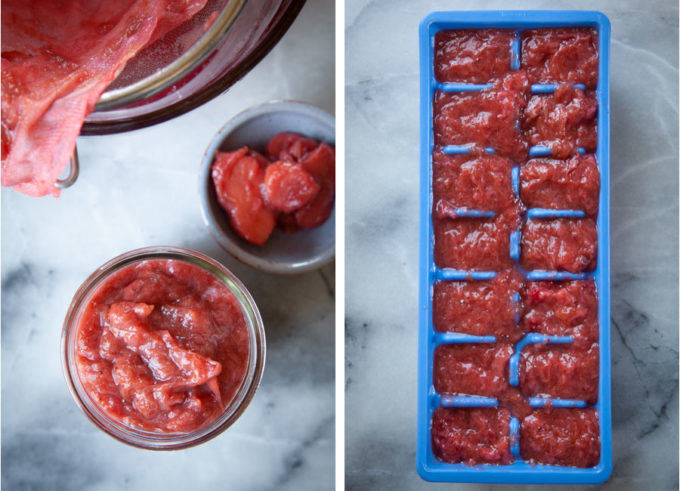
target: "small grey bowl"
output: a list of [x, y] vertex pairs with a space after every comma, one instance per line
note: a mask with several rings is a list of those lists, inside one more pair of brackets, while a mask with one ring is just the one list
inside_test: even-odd
[[330, 262], [335, 255], [335, 209], [324, 224], [316, 228], [304, 229], [294, 233], [283, 233], [277, 227], [262, 247], [251, 244], [236, 234], [229, 224], [227, 214], [218, 202], [211, 174], [211, 169], [216, 151], [233, 151], [245, 145], [263, 154], [269, 139], [282, 132], [293, 132], [333, 145], [335, 144], [335, 128], [333, 116], [312, 105], [293, 101], [277, 101], [264, 104], [248, 109], [231, 119], [215, 136], [204, 154], [199, 179], [199, 188], [202, 216], [211, 234], [223, 249], [243, 263], [262, 271], [281, 274], [300, 273], [318, 268]]

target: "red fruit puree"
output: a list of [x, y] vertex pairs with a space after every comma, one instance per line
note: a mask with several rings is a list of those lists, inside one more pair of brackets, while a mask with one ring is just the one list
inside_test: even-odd
[[[433, 453], [444, 462], [470, 464], [509, 464], [516, 459], [510, 451], [509, 418], [520, 420], [520, 454], [523, 461], [565, 466], [592, 467], [600, 461], [599, 418], [595, 408], [575, 409], [531, 408], [530, 397], [582, 400], [589, 405], [597, 403], [599, 382], [598, 303], [594, 279], [574, 281], [525, 281], [523, 271], [541, 270], [580, 273], [594, 270], [597, 264], [598, 236], [596, 219], [599, 206], [600, 176], [595, 155], [578, 153], [579, 146], [592, 154], [597, 148], [597, 99], [598, 55], [596, 30], [587, 27], [522, 30], [521, 69], [512, 71], [510, 64], [514, 30], [492, 29], [441, 31], [435, 35], [434, 73], [438, 81], [491, 85], [482, 91], [458, 92], [436, 91], [433, 97], [432, 220], [434, 235], [434, 261], [437, 267], [468, 271], [493, 271], [497, 275], [490, 280], [435, 281], [432, 294], [433, 326], [436, 332], [495, 337], [495, 343], [438, 343], [433, 353], [433, 388], [439, 395], [466, 395], [496, 398], [498, 406], [486, 408], [435, 408], [431, 432]], [[528, 333], [573, 337], [573, 343], [526, 344], [519, 355], [519, 386], [510, 386], [509, 363], [518, 342]], [[585, 218], [526, 219], [526, 208], [583, 210]], [[510, 257], [511, 234], [521, 228], [519, 265]], [[551, 158], [528, 159], [528, 147], [543, 145], [551, 149]], [[537, 83], [557, 84], [553, 94], [530, 95], [530, 86]], [[446, 145], [466, 145], [470, 150], [469, 154], [448, 155], [443, 152]], [[512, 168], [519, 167], [519, 198], [513, 190]], [[492, 216], [469, 217], [460, 210], [491, 212]], [[582, 83], [587, 90], [572, 87]]]
[[589, 89], [595, 89], [597, 85], [599, 60], [597, 30], [591, 27], [581, 28], [547, 28], [523, 30], [521, 34], [521, 68], [526, 69], [530, 83], [562, 83], [566, 82], [583, 84]]
[[441, 268], [450, 268], [462, 270], [499, 270], [511, 266], [509, 237], [511, 232], [520, 224], [518, 210], [511, 208], [502, 214], [490, 219], [466, 218], [450, 219], [443, 215], [439, 215], [436, 210], [433, 219], [435, 237], [434, 256], [436, 265]]
[[439, 281], [434, 284], [433, 303], [433, 322], [435, 330], [443, 332], [453, 332], [481, 336], [492, 335], [517, 342], [524, 334], [516, 322], [516, 316], [519, 312], [518, 305], [513, 299], [513, 295], [520, 290], [522, 276], [511, 268], [498, 274], [494, 279], [486, 281]]
[[509, 464], [514, 460], [510, 450], [510, 436], [509, 432], [510, 412], [506, 409], [487, 408], [457, 409], [439, 407], [434, 411], [432, 425], [432, 445], [434, 454], [443, 461], [455, 463], [464, 462], [470, 465], [481, 464]]
[[560, 85], [552, 95], [535, 95], [531, 97], [524, 113], [523, 124], [524, 133], [530, 145], [548, 147], [554, 157], [563, 158], [576, 154], [580, 146], [587, 152], [595, 152], [597, 145], [597, 101], [595, 95], [567, 85]]
[[579, 399], [591, 404], [597, 403], [599, 372], [599, 345], [596, 343], [585, 349], [578, 349], [572, 345], [560, 344], [544, 344], [525, 347], [521, 353], [520, 374], [520, 386], [524, 395], [528, 397], [553, 397], [563, 399]]
[[600, 461], [599, 417], [595, 408], [574, 409], [558, 408], [537, 409], [520, 423], [520, 453], [525, 460], [535, 463], [581, 467], [593, 467]]
[[517, 199], [512, 189], [511, 174], [513, 163], [508, 159], [489, 154], [472, 155], [446, 155], [440, 149], [436, 149], [433, 155], [433, 166], [434, 170], [433, 191], [434, 203], [437, 208], [441, 202], [452, 207], [501, 212], [517, 203]]
[[529, 86], [524, 72], [514, 72], [495, 82], [492, 88], [486, 90], [474, 92], [448, 93], [443, 91], [436, 91], [434, 98], [434, 135], [436, 145], [473, 145], [477, 153], [488, 147], [494, 148], [498, 155], [519, 160], [527, 156], [528, 146], [518, 126], [522, 110], [526, 107]]
[[522, 294], [524, 306], [524, 313], [521, 323], [524, 330], [548, 335], [567, 336], [573, 336], [575, 344], [588, 344], [597, 339], [599, 327], [598, 322], [598, 305], [595, 281], [591, 278], [587, 280], [559, 282], [548, 282], [544, 281], [528, 282]]
[[589, 218], [577, 219], [527, 220], [523, 226], [521, 242], [521, 263], [526, 269], [537, 270], [564, 271], [575, 273], [594, 270], [597, 262], [597, 232], [595, 221]]
[[513, 29], [482, 29], [473, 30], [440, 31], [435, 36], [435, 77], [441, 82], [463, 82], [484, 84], [491, 80], [507, 74], [511, 68], [511, 44], [515, 36]]
[[529, 208], [567, 209], [582, 210], [590, 217], [596, 217], [598, 212], [600, 183], [598, 167], [595, 155], [575, 155], [568, 160], [544, 159], [537, 159], [529, 160], [520, 170], [520, 193], [522, 201]]
[[434, 386], [436, 391], [440, 393], [451, 393], [494, 397], [501, 393], [508, 385], [507, 374], [507, 363], [514, 350], [510, 344], [485, 343], [479, 344], [444, 344], [437, 347], [434, 353]]
[[285, 231], [292, 232], [300, 229], [321, 226], [329, 217], [333, 208], [335, 193], [335, 150], [328, 145], [293, 133], [281, 133], [272, 138], [266, 147], [266, 157], [246, 147], [230, 152], [217, 152], [212, 169], [212, 176], [218, 200], [227, 213], [231, 227], [243, 238], [257, 246], [265, 243], [277, 225]]
[[217, 277], [197, 266], [180, 261], [159, 259], [142, 261], [123, 268], [109, 277], [95, 292], [84, 312], [77, 329], [77, 371], [84, 388], [93, 402], [110, 418], [128, 427], [159, 433], [188, 433], [201, 428], [215, 420], [229, 406], [245, 376], [249, 354], [249, 340], [244, 317], [235, 296]]

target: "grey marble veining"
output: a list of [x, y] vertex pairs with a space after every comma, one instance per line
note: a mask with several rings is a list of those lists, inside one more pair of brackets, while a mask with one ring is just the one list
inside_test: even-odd
[[608, 15], [612, 25], [611, 64], [611, 322], [614, 468], [612, 478], [600, 488], [615, 490], [678, 490], [678, 9], [674, 1], [525, 1], [511, 2], [427, 1], [347, 0], [346, 7], [346, 135], [347, 143], [346, 266], [346, 477], [348, 489], [520, 489], [512, 486], [433, 484], [420, 480], [415, 470], [416, 421], [419, 147], [419, 74], [417, 29], [420, 21], [429, 11], [476, 9], [598, 9]]
[[[121, 489], [214, 490], [326, 490], [334, 487], [334, 263], [309, 274], [288, 277], [263, 274], [241, 265], [220, 249], [210, 236], [201, 219], [198, 192], [198, 172], [202, 155], [213, 135], [229, 118], [246, 108], [268, 100], [288, 98], [307, 101], [334, 113], [334, 2], [309, 1], [294, 24], [274, 50], [230, 91], [193, 112], [166, 123], [131, 133], [78, 139], [82, 170], [79, 181], [59, 198], [31, 198], [3, 189], [2, 196], [2, 487], [8, 490], [81, 490], [116, 491]], [[253, 401], [240, 420], [219, 437], [196, 448], [166, 454], [140, 450], [119, 443], [94, 427], [79, 411], [67, 390], [60, 364], [60, 337], [62, 321], [74, 292], [91, 271], [109, 259], [132, 248], [165, 244], [193, 248], [220, 260], [244, 282], [260, 308], [267, 334], [267, 360], [262, 383]]]

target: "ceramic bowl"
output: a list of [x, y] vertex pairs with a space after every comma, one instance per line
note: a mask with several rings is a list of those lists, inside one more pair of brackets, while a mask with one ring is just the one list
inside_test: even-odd
[[264, 104], [248, 109], [231, 119], [215, 136], [208, 147], [203, 158], [199, 180], [199, 189], [203, 219], [211, 234], [222, 248], [238, 260], [252, 267], [266, 272], [282, 274], [300, 273], [318, 268], [330, 262], [335, 255], [335, 209], [327, 221], [319, 227], [301, 230], [294, 233], [284, 233], [277, 228], [263, 246], [252, 245], [237, 234], [230, 226], [226, 212], [218, 203], [211, 175], [211, 168], [217, 151], [233, 151], [245, 145], [262, 154], [269, 139], [282, 132], [293, 132], [335, 146], [335, 126], [333, 116], [314, 106], [304, 103], [292, 101], [278, 101]]

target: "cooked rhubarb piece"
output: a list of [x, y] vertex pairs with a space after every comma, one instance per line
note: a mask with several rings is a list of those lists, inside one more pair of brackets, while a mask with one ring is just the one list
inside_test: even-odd
[[226, 211], [231, 225], [241, 237], [254, 244], [259, 245], [264, 244], [272, 232], [276, 224], [275, 215], [266, 205], [261, 193], [260, 189], [264, 181], [264, 171], [256, 158], [247, 155], [248, 147], [243, 147], [238, 150], [226, 153], [218, 152], [212, 168], [212, 176], [216, 189], [217, 198], [220, 204]]
[[266, 146], [265, 153], [270, 160], [300, 161], [310, 152], [316, 148], [320, 143], [314, 140], [295, 133], [283, 132], [273, 137]]
[[313, 177], [299, 164], [278, 161], [269, 165], [265, 171], [264, 184], [265, 193], [268, 203], [275, 209], [285, 213], [289, 213], [299, 209], [306, 205], [318, 194], [320, 187]]
[[308, 154], [301, 162], [303, 168], [319, 183], [320, 187], [319, 191], [315, 197], [306, 205], [297, 210], [295, 213], [297, 223], [300, 227], [307, 228], [317, 227], [324, 223], [330, 216], [334, 206], [335, 190], [335, 153], [334, 149], [325, 143], [320, 143], [318, 147]]

